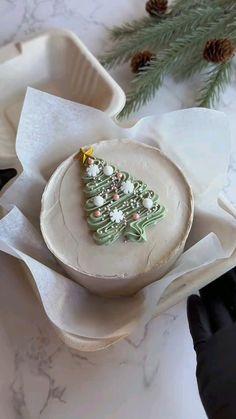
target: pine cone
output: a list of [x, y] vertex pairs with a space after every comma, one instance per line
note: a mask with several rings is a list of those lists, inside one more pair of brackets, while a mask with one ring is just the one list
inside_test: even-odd
[[165, 14], [167, 10], [168, 4], [168, 0], [148, 0], [146, 3], [145, 8], [148, 13], [152, 16], [160, 15], [161, 14]]
[[207, 41], [207, 42], [204, 49], [203, 54], [204, 59], [210, 62], [215, 63], [225, 63], [229, 61], [233, 56], [235, 52], [235, 48], [231, 40], [226, 38], [222, 39], [214, 39]]
[[130, 65], [133, 73], [138, 73], [140, 69], [149, 65], [151, 60], [154, 58], [155, 58], [155, 54], [154, 54], [149, 51], [142, 51], [144, 52], [139, 52], [135, 54], [131, 60], [131, 61]]

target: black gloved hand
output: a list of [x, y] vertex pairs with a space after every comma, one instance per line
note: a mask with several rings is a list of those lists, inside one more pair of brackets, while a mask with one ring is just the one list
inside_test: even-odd
[[4, 169], [0, 170], [0, 191], [6, 183], [12, 178], [15, 176], [16, 176], [17, 172], [15, 169], [12, 168], [8, 169]]
[[193, 295], [189, 297], [187, 307], [189, 325], [197, 357], [197, 368], [196, 372], [200, 396], [204, 407], [209, 419], [236, 419], [236, 269], [233, 269], [207, 286], [200, 291], [200, 297]]

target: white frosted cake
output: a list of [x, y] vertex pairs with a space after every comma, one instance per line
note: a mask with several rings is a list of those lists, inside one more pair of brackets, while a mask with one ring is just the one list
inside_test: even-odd
[[193, 202], [191, 189], [181, 171], [158, 149], [133, 141], [124, 139], [120, 140], [107, 140], [82, 148], [79, 153], [68, 158], [56, 169], [45, 190], [42, 201], [41, 222], [41, 230], [48, 247], [72, 278], [85, 287], [95, 293], [109, 296], [128, 295], [136, 292], [148, 284], [162, 277], [170, 268], [182, 252], [191, 227], [193, 216]]

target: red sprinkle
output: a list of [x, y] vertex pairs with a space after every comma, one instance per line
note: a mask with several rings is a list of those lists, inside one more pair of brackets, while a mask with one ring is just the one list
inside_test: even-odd
[[120, 196], [116, 193], [115, 193], [112, 198], [114, 198], [112, 199], [116, 201], [119, 200]]
[[119, 171], [116, 175], [118, 179], [121, 179], [123, 176], [124, 175], [120, 172]]
[[94, 161], [94, 159], [93, 159], [89, 157], [88, 156], [87, 161], [88, 165], [93, 165]]

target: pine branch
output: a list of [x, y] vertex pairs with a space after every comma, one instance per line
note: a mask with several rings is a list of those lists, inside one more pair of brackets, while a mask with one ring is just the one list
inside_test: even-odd
[[234, 8], [235, 6], [235, 0], [214, 0], [217, 1], [218, 5], [223, 8], [221, 9], [224, 10], [231, 8]]
[[[176, 69], [182, 66], [182, 63], [187, 61], [191, 62], [196, 53], [202, 53], [206, 40], [205, 27], [200, 27], [192, 33], [187, 34], [176, 40], [170, 44], [169, 48], [159, 54], [159, 59], [152, 62], [149, 68], [138, 75], [134, 81], [135, 86], [139, 89], [141, 89], [151, 84], [158, 85], [158, 74], [161, 73], [165, 75], [172, 73], [174, 74]], [[208, 28], [207, 36], [214, 36], [215, 30], [227, 33], [227, 29], [225, 25], [230, 16], [225, 15], [223, 18], [221, 14], [208, 23]]]
[[[198, 48], [194, 48], [195, 56], [187, 58], [183, 60], [183, 64], [177, 67], [176, 68], [172, 75], [178, 81], [190, 78], [197, 73], [201, 73], [203, 70], [209, 66], [209, 62], [203, 58], [202, 44], [200, 42]], [[236, 15], [230, 14], [222, 23], [221, 27], [216, 26], [210, 32], [204, 42], [211, 38], [226, 38], [230, 32], [230, 38], [232, 42], [236, 44], [236, 25], [235, 21]], [[227, 22], [233, 18], [233, 22], [229, 23]]]
[[[197, 6], [201, 6], [200, 7], [205, 3], [206, 3], [206, 0], [177, 0], [173, 3], [172, 8], [172, 12], [175, 16], [176, 15], [182, 14], [183, 11], [190, 10]], [[209, 1], [208, 4], [209, 6]]]
[[198, 54], [198, 55], [188, 62], [176, 69], [174, 74], [173, 75], [173, 76], [176, 81], [180, 81], [185, 79], [189, 79], [197, 73], [201, 73], [203, 69], [204, 69], [209, 66], [209, 63], [205, 60], [203, 59], [202, 55]]
[[[236, 0], [194, 0], [176, 0], [168, 14], [162, 16], [146, 17], [113, 29], [111, 36], [113, 40], [117, 41], [115, 47], [102, 57], [103, 64], [108, 68], [126, 62], [138, 52], [148, 50], [156, 54], [156, 59], [152, 61], [149, 66], [141, 69], [132, 82], [132, 88], [127, 97], [126, 105], [119, 117], [128, 116], [132, 111], [136, 111], [142, 105], [147, 103], [154, 95], [163, 82], [165, 75], [173, 75], [176, 79], [190, 77], [197, 72], [202, 72], [210, 63], [202, 56], [207, 40], [230, 38], [231, 42], [236, 43]], [[207, 73], [206, 86], [202, 89], [199, 101], [209, 107], [217, 99], [221, 90], [230, 79], [231, 67], [227, 64], [219, 64]]]
[[[203, 48], [206, 41], [204, 29], [201, 27], [192, 34], [188, 34], [173, 42], [168, 49], [163, 52], [158, 60], [151, 62], [149, 67], [140, 72], [133, 81], [133, 88], [127, 97], [126, 106], [118, 117], [124, 117], [128, 116], [130, 112], [138, 110], [141, 106], [146, 104], [154, 95], [161, 85], [165, 76], [169, 74], [175, 74], [177, 68], [181, 68], [184, 60], [191, 62], [197, 51], [203, 51]], [[218, 27], [218, 29], [227, 31], [225, 25], [230, 16], [226, 15], [223, 18], [222, 15], [209, 22], [208, 33], [214, 33]]]
[[204, 86], [200, 92], [200, 95], [197, 101], [198, 106], [205, 107], [210, 107], [214, 105], [218, 100], [221, 92], [230, 81], [232, 73], [233, 68], [231, 62], [227, 62], [229, 63], [217, 65], [211, 71], [207, 73], [207, 78]]
[[108, 69], [116, 65], [126, 62], [137, 52], [147, 49], [153, 52], [158, 52], [162, 49], [168, 47], [171, 42], [175, 39], [182, 36], [183, 33], [193, 33], [194, 37], [195, 30], [200, 26], [202, 31], [207, 32], [210, 25], [214, 22], [222, 19], [222, 9], [213, 9], [209, 7], [206, 8], [189, 11], [184, 15], [177, 16], [172, 19], [161, 22], [157, 25], [141, 29], [134, 36], [130, 36], [128, 40], [123, 41], [109, 52], [104, 55], [101, 59], [102, 64]]
[[113, 41], [117, 41], [127, 37], [135, 34], [139, 31], [148, 27], [152, 27], [157, 25], [159, 22], [163, 20], [164, 16], [159, 18], [155, 17], [145, 17], [141, 19], [126, 23], [121, 26], [115, 26], [110, 32], [110, 37]]
[[162, 15], [157, 15], [154, 17], [146, 16], [138, 20], [134, 20], [131, 22], [127, 22], [120, 26], [116, 26], [110, 30], [110, 36], [111, 40], [116, 41], [120, 40], [128, 36], [133, 35], [145, 28], [158, 25], [161, 22], [166, 19], [170, 20], [170, 19], [175, 17], [179, 15], [180, 13], [183, 14], [183, 11], [190, 10], [196, 5], [200, 6], [202, 2], [203, 4], [206, 0], [179, 0], [174, 4], [170, 13]]
[[[155, 71], [155, 85], [152, 81], [151, 83], [147, 82], [146, 86], [143, 88], [139, 88], [138, 84], [144, 73], [148, 73], [154, 65], [151, 63], [149, 69], [141, 69], [140, 73], [138, 73], [133, 81], [134, 88], [127, 94], [127, 98], [126, 105], [118, 116], [119, 119], [129, 116], [131, 112], [135, 112], [143, 105], [144, 105], [154, 96], [155, 92], [161, 85], [163, 83], [164, 75], [161, 68], [157, 71]], [[137, 87], [134, 85], [137, 84]]]
[[[175, 73], [172, 74], [177, 81], [190, 78], [197, 73], [201, 73], [209, 64], [203, 57], [202, 44], [198, 44], [200, 48], [195, 48], [194, 50], [196, 54], [188, 60], [188, 56], [183, 62], [183, 65], [176, 68]], [[210, 38], [227, 38], [230, 32], [230, 37], [231, 41], [236, 43], [236, 21], [235, 23], [236, 15], [236, 9], [234, 13], [232, 6], [224, 16], [224, 20], [220, 21], [220, 26], [216, 23], [207, 34], [205, 41], [206, 41]], [[219, 3], [224, 0], [218, 0]], [[235, 9], [236, 3], [233, 4]]]
[[223, 9], [228, 9], [235, 6], [235, 0], [210, 0], [210, 3], [209, 0], [177, 0], [173, 3], [172, 10], [173, 8], [173, 13], [177, 14], [181, 14], [183, 10], [191, 10], [192, 8], [201, 7], [208, 7], [209, 5], [213, 8], [217, 7], [221, 7]]
[[110, 31], [110, 39], [114, 41], [120, 41], [128, 36], [133, 35], [145, 28], [155, 26], [167, 19], [169, 20], [179, 15], [180, 13], [183, 14], [183, 11], [190, 10], [196, 5], [200, 6], [203, 3], [207, 0], [179, 0], [174, 4], [170, 13], [162, 15], [156, 15], [155, 17], [147, 16], [140, 19], [125, 23], [122, 25], [113, 27]]

